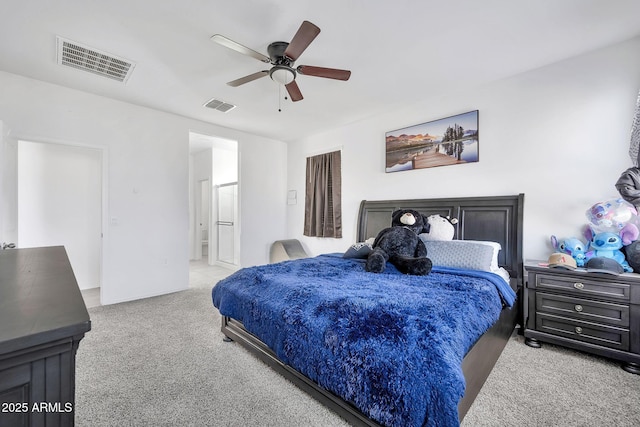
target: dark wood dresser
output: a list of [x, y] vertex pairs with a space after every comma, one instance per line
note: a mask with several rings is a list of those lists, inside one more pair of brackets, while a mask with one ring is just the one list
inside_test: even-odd
[[75, 388], [75, 358], [79, 342], [90, 329], [90, 319], [64, 247], [0, 250], [0, 427], [37, 426], [72, 426], [74, 422]]
[[525, 267], [528, 278], [523, 298], [524, 328], [525, 342], [532, 347], [540, 347], [542, 341], [595, 354], [620, 361], [624, 370], [636, 374], [640, 374], [640, 274], [628, 273], [617, 275], [588, 272], [584, 269], [569, 270], [540, 266], [538, 262], [526, 262]]

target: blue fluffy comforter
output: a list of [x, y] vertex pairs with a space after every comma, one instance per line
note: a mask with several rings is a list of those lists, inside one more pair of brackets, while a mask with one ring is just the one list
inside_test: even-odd
[[316, 257], [242, 269], [217, 284], [212, 291], [213, 303], [222, 314], [241, 321], [247, 329], [272, 349], [282, 361], [355, 406], [370, 418], [384, 425], [395, 426], [458, 426], [457, 405], [464, 393], [465, 385], [461, 364], [463, 357], [475, 342], [498, 318], [504, 303], [511, 306], [516, 296], [503, 279], [492, 273], [436, 268], [427, 276], [402, 275], [390, 263], [383, 274], [366, 273], [363, 260], [343, 259], [340, 255], [330, 254]]

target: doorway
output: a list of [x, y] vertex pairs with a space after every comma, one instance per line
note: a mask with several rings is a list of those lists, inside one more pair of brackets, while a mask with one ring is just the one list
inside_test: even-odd
[[191, 267], [200, 269], [209, 266], [218, 266], [234, 269], [239, 267], [240, 241], [238, 163], [238, 145], [236, 141], [190, 132], [189, 136], [190, 146], [190, 253]]
[[92, 289], [97, 296], [101, 285], [102, 250], [103, 184], [103, 149], [81, 146], [24, 141], [18, 141], [18, 247], [64, 246], [66, 250], [80, 290]]

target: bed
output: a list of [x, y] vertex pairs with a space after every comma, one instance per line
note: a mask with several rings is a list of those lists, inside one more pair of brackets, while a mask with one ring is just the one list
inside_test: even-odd
[[[509, 282], [490, 272], [435, 266], [428, 276], [403, 276], [389, 264], [384, 274], [364, 273], [364, 259], [345, 258], [340, 254], [324, 254], [316, 257], [242, 269], [217, 284], [212, 291], [213, 301], [222, 314], [222, 331], [226, 340], [239, 343], [298, 386], [352, 424], [360, 426], [401, 425], [451, 425], [462, 421], [518, 323], [522, 325], [519, 304], [523, 279], [522, 244], [523, 194], [509, 196], [372, 201], [362, 201], [358, 215], [357, 242], [362, 242], [389, 226], [391, 214], [396, 208], [414, 209], [425, 215], [437, 214], [457, 219], [454, 240], [496, 242], [501, 246], [497, 259], [500, 269], [508, 273]], [[415, 302], [415, 307], [403, 308], [404, 300]], [[432, 326], [432, 317], [445, 324]], [[507, 291], [517, 298], [509, 300]]]

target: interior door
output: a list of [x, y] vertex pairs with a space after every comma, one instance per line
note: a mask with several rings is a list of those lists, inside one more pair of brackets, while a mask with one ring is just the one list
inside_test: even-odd
[[237, 182], [219, 185], [217, 194], [218, 200], [218, 219], [216, 222], [218, 242], [217, 251], [217, 261], [237, 265], [235, 246], [235, 237], [237, 226], [237, 215], [236, 211], [237, 197]]

